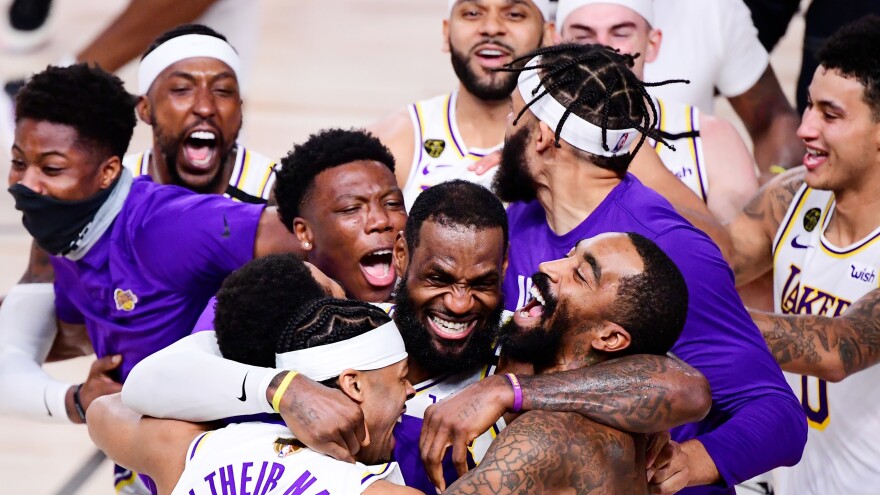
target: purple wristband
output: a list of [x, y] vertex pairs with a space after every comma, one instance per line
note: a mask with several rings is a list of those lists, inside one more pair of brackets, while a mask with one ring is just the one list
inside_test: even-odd
[[513, 373], [507, 373], [505, 376], [507, 377], [513, 389], [514, 395], [514, 401], [513, 405], [512, 412], [516, 413], [521, 411], [523, 398], [522, 393], [522, 389], [518, 379]]

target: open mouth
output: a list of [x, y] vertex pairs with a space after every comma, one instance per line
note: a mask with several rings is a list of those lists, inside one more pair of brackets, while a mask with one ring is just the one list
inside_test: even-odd
[[497, 68], [503, 66], [511, 61], [511, 52], [497, 45], [487, 45], [480, 48], [474, 52], [475, 57], [479, 60], [481, 66], [488, 68]]
[[383, 288], [391, 285], [395, 280], [395, 274], [391, 267], [392, 255], [391, 249], [380, 249], [372, 252], [362, 257], [359, 264], [364, 277], [371, 286]]
[[430, 315], [428, 318], [428, 323], [434, 333], [441, 338], [448, 340], [460, 340], [468, 337], [475, 327], [477, 320], [473, 319], [465, 322], [458, 322], [447, 319], [437, 315]]
[[218, 141], [217, 136], [214, 132], [205, 130], [197, 130], [188, 135], [183, 144], [183, 149], [186, 160], [192, 167], [204, 170], [209, 168], [217, 151], [217, 147]]
[[818, 150], [812, 148], [808, 148], [803, 160], [803, 163], [808, 170], [812, 170], [824, 163], [828, 156], [829, 153]]
[[531, 298], [524, 306], [516, 310], [513, 317], [518, 323], [527, 326], [533, 325], [540, 322], [545, 313], [546, 305], [546, 301], [543, 295], [537, 286], [533, 285], [530, 289], [529, 293]]

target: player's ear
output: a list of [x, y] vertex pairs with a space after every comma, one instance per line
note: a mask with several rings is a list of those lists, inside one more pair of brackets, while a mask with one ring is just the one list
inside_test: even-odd
[[542, 46], [549, 46], [553, 45], [558, 44], [562, 41], [561, 34], [561, 26], [557, 29], [556, 23], [551, 21], [552, 22], [545, 22], [544, 24]]
[[138, 97], [136, 105], [136, 111], [139, 118], [142, 121], [146, 124], [152, 126], [153, 124], [151, 116], [151, 110], [149, 101], [145, 95], [142, 95]]
[[555, 147], [556, 140], [555, 137], [555, 131], [542, 121], [537, 122], [537, 134], [534, 139], [535, 141], [535, 151], [539, 153], [543, 153], [551, 147]]
[[591, 344], [597, 350], [610, 353], [619, 352], [629, 347], [631, 343], [631, 336], [624, 328], [617, 324], [612, 322], [606, 321], [598, 329], [594, 330], [596, 337]]
[[352, 400], [360, 405], [364, 400], [364, 387], [365, 377], [363, 373], [352, 369], [345, 369], [339, 376], [337, 380], [339, 389]]
[[101, 189], [106, 189], [113, 185], [113, 184], [119, 176], [122, 166], [119, 156], [112, 156], [101, 164], [99, 169], [100, 179], [100, 185]]
[[654, 28], [648, 32], [648, 41], [645, 56], [645, 62], [650, 63], [657, 59], [662, 42], [662, 30]]
[[314, 233], [309, 223], [301, 217], [296, 217], [293, 222], [293, 231], [301, 245], [302, 249], [307, 253], [311, 251], [314, 247]]
[[404, 275], [408, 267], [409, 257], [408, 247], [406, 241], [403, 231], [399, 231], [393, 248], [393, 261], [395, 270], [397, 277], [403, 278]]
[[442, 30], [443, 37], [442, 42], [442, 53], [450, 53], [451, 47], [449, 41], [449, 23], [448, 19], [443, 19]]

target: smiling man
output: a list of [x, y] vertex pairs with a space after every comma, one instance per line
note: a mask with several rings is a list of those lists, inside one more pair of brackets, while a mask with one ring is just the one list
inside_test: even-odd
[[[541, 264], [538, 273], [532, 276], [534, 299], [518, 310], [502, 328], [500, 338], [503, 356], [533, 365], [536, 374], [552, 374], [591, 366], [616, 357], [632, 354], [664, 355], [672, 347], [682, 330], [687, 312], [687, 289], [681, 274], [672, 261], [653, 242], [637, 234], [608, 233], [580, 241], [567, 257]], [[499, 434], [479, 466], [450, 487], [446, 494], [465, 494], [540, 493], [544, 490], [590, 490], [607, 494], [647, 494], [646, 435], [627, 433], [592, 421], [577, 413], [534, 411], [523, 414]]]
[[786, 372], [787, 380], [802, 404], [810, 427], [804, 458], [799, 465], [778, 472], [776, 492], [781, 494], [874, 493], [880, 480], [876, 459], [880, 456], [880, 431], [874, 426], [880, 406], [875, 390], [878, 377], [876, 300], [877, 272], [880, 262], [880, 150], [880, 57], [875, 47], [880, 43], [880, 16], [868, 16], [836, 32], [817, 53], [819, 64], [808, 90], [807, 106], [797, 133], [807, 147], [802, 166], [788, 172], [768, 183], [728, 227], [734, 243], [733, 265], [738, 283], [746, 282], [768, 269], [773, 268], [775, 314], [754, 314], [774, 356]]
[[549, 19], [550, 5], [549, 0], [449, 0], [449, 17], [443, 21], [444, 50], [450, 54], [453, 69], [460, 82], [458, 89], [450, 93], [414, 103], [377, 123], [371, 128], [392, 151], [398, 164], [396, 177], [403, 190], [408, 210], [423, 190], [447, 180], [464, 179], [489, 187], [494, 173], [477, 173], [474, 165], [481, 157], [500, 149], [504, 135], [504, 122], [508, 111], [509, 96], [515, 85], [515, 78], [508, 74], [493, 71], [519, 55], [542, 45], [549, 32], [546, 23]]

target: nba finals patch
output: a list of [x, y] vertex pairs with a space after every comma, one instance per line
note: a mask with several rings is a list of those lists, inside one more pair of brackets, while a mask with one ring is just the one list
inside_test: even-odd
[[306, 446], [294, 438], [284, 438], [278, 437], [274, 442], [274, 450], [276, 453], [278, 458], [284, 458], [301, 450]]
[[114, 298], [117, 310], [120, 310], [128, 312], [133, 310], [138, 300], [137, 296], [130, 290], [124, 290], [117, 288], [114, 292]]
[[445, 141], [441, 140], [431, 139], [427, 139], [424, 143], [424, 148], [429, 155], [434, 158], [438, 158], [443, 152], [445, 148]]
[[804, 229], [808, 232], [812, 232], [815, 228], [821, 216], [821, 210], [818, 208], [812, 208], [806, 212], [804, 216], [803, 223]]

